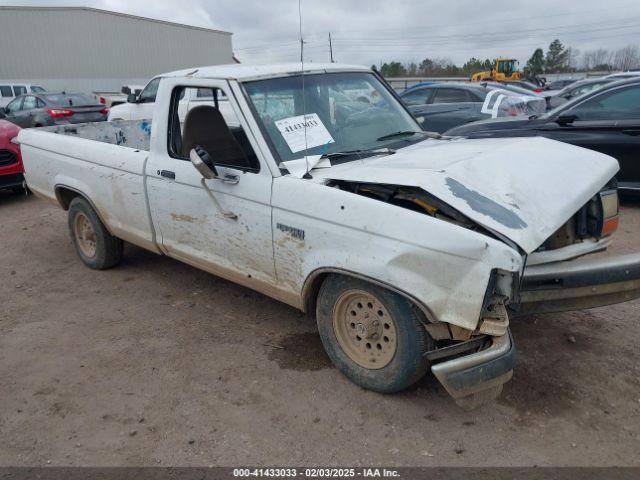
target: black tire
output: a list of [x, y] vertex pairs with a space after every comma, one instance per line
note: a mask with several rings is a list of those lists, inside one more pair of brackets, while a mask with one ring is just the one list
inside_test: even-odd
[[[68, 212], [68, 223], [73, 244], [78, 255], [85, 265], [93, 269], [101, 270], [113, 267], [121, 261], [123, 254], [123, 247], [124, 245], [122, 240], [110, 234], [88, 201], [81, 197], [75, 197], [70, 204]], [[80, 246], [74, 227], [78, 215], [82, 215], [87, 219], [93, 230], [95, 238], [95, 253], [91, 256], [86, 255]]]
[[[383, 393], [393, 393], [406, 389], [422, 378], [430, 367], [423, 354], [433, 347], [433, 341], [420, 321], [419, 312], [407, 299], [391, 291], [359, 279], [341, 275], [330, 275], [323, 283], [319, 291], [316, 311], [317, 323], [322, 342], [327, 353], [336, 367], [352, 381], [363, 388]], [[386, 309], [393, 319], [397, 336], [396, 349], [392, 359], [383, 368], [373, 369], [363, 367], [352, 359], [339, 344], [333, 324], [333, 316], [336, 303], [343, 294], [354, 289], [366, 292], [374, 296]]]

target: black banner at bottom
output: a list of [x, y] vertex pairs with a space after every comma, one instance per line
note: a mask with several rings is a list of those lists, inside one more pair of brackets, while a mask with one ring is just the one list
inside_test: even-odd
[[487, 467], [483, 468], [463, 467], [287, 467], [217, 467], [209, 468], [187, 467], [0, 467], [0, 480], [179, 480], [216, 480], [261, 478], [270, 479], [333, 479], [378, 478], [417, 480], [483, 480], [487, 479], [514, 480], [544, 480], [548, 479], [571, 480], [581, 479], [610, 480], [635, 480], [640, 478], [640, 467]]

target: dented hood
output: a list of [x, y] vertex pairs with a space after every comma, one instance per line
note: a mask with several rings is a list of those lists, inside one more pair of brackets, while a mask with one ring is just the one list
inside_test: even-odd
[[394, 154], [382, 157], [373, 157], [314, 171], [315, 179], [329, 179], [419, 187], [455, 208], [479, 224], [510, 239], [528, 253], [534, 251], [576, 212], [614, 176], [619, 167], [615, 159], [603, 154], [540, 137], [534, 138], [427, 140], [399, 150]]

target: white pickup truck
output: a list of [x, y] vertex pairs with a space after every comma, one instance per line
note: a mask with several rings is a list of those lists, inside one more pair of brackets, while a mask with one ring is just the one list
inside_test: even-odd
[[[94, 100], [98, 103], [104, 104], [108, 109], [124, 103], [130, 98], [134, 98], [141, 93], [143, 87], [135, 85], [123, 85], [119, 92], [109, 91], [96, 91], [92, 92]], [[133, 93], [134, 97], [130, 97]]]
[[[590, 258], [587, 254], [606, 249], [618, 224], [618, 199], [613, 178], [619, 167], [612, 157], [543, 138], [470, 140], [445, 138], [424, 131], [378, 74], [360, 66], [313, 64], [302, 73], [299, 65], [206, 67], [159, 76], [153, 119], [21, 130], [19, 135], [28, 186], [35, 194], [67, 210], [70, 233], [81, 261], [93, 269], [106, 269], [121, 262], [124, 241], [179, 260], [241, 284], [315, 315], [323, 346], [340, 371], [363, 388], [392, 393], [412, 385], [430, 369], [459, 404], [469, 406], [497, 395], [512, 375], [516, 349], [508, 327], [510, 315], [585, 308], [628, 300], [640, 296], [640, 255]], [[178, 112], [185, 89], [206, 89], [226, 96], [238, 123], [230, 126], [214, 104], [190, 108], [183, 123]], [[366, 85], [375, 101], [361, 102], [344, 93]]]

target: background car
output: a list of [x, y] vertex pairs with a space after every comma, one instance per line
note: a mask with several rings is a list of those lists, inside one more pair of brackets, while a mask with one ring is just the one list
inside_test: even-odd
[[24, 172], [19, 145], [12, 143], [11, 140], [16, 137], [21, 129], [14, 124], [5, 120], [0, 120], [0, 190], [10, 189], [16, 192], [23, 192], [25, 189]]
[[640, 77], [640, 70], [629, 70], [631, 71], [622, 72], [611, 74], [604, 78], [611, 78], [615, 80], [628, 79], [636, 78]]
[[543, 91], [543, 87], [523, 80], [515, 80], [511, 81], [499, 82], [508, 85], [513, 85], [517, 86], [534, 93], [540, 93]]
[[[128, 120], [140, 120], [152, 118], [160, 78], [151, 79], [140, 93], [130, 92], [126, 102], [109, 108], [107, 121]], [[178, 116], [183, 124], [187, 114], [192, 108], [205, 105], [214, 106], [220, 110], [228, 124], [239, 124], [239, 122], [225, 94], [219, 89], [215, 91], [218, 103], [214, 99], [214, 90], [205, 88], [189, 88], [184, 90], [179, 100]]]
[[560, 79], [562, 80], [557, 80], [550, 82], [544, 86], [543, 91], [557, 91], [561, 90], [577, 81], [577, 79]]
[[597, 79], [581, 80], [570, 85], [559, 91], [554, 91], [542, 92], [547, 100], [547, 105], [549, 110], [557, 107], [565, 103], [570, 100], [602, 87], [603, 86], [616, 80], [615, 78], [599, 78]]
[[442, 83], [414, 86], [401, 93], [400, 97], [408, 108], [419, 120], [424, 129], [429, 131], [442, 132], [459, 125], [487, 118], [507, 116], [527, 116], [544, 113], [546, 109], [546, 103], [544, 99], [509, 91], [492, 85], [487, 82], [480, 83]]
[[29, 93], [39, 93], [46, 92], [44, 88], [40, 86], [22, 83], [18, 84], [0, 81], [0, 107], [4, 107], [16, 97]]
[[483, 82], [480, 84], [495, 88], [498, 88], [523, 95], [531, 96], [536, 97], [542, 95], [535, 92], [521, 87], [514, 83], [489, 82]]
[[482, 121], [460, 126], [447, 131], [445, 135], [479, 138], [541, 136], [583, 147], [611, 155], [619, 161], [620, 169], [617, 176], [620, 190], [627, 193], [640, 193], [640, 77], [635, 79], [608, 83], [603, 87], [572, 100], [545, 114], [531, 119], [496, 119]]
[[9, 121], [23, 128], [47, 126], [62, 124], [69, 124], [106, 121], [108, 110], [104, 105], [95, 103], [89, 96], [79, 93], [46, 93], [24, 95], [17, 98], [0, 110], [0, 118], [5, 118]]

